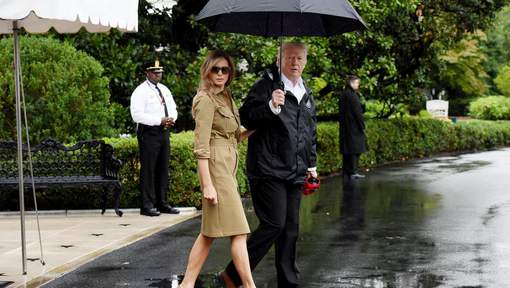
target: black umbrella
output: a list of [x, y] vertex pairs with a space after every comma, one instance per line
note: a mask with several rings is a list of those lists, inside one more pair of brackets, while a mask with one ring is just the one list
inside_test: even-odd
[[362, 30], [366, 28], [363, 20], [347, 0], [280, 0], [276, 1], [266, 0], [210, 0], [196, 18], [215, 32], [227, 32], [266, 36], [329, 36], [357, 30]]
[[[365, 23], [350, 3], [346, 0], [227, 0], [210, 0], [197, 16], [197, 20], [207, 26], [211, 31], [237, 33], [262, 36], [331, 36], [353, 31], [366, 29]], [[280, 37], [280, 46], [283, 41]], [[280, 48], [280, 61], [282, 52]]]

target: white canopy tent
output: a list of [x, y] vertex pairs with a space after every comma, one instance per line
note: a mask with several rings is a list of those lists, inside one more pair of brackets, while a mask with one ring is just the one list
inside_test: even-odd
[[138, 0], [25, 0], [0, 0], [0, 33], [5, 34], [9, 34], [13, 33], [13, 22], [18, 20], [18, 28], [23, 28], [30, 33], [44, 33], [53, 27], [59, 33], [76, 33], [83, 27], [88, 31], [93, 33], [100, 32], [107, 32], [113, 27], [125, 32], [133, 32], [137, 31], [138, 25]]
[[19, 41], [19, 31], [22, 27], [27, 33], [45, 33], [53, 27], [59, 33], [77, 33], [83, 26], [89, 33], [106, 32], [113, 28], [126, 32], [136, 32], [138, 28], [138, 0], [0, 0], [0, 34], [13, 34], [14, 42], [14, 55], [16, 111], [18, 154], [18, 168], [21, 226], [23, 274], [26, 274], [26, 254], [25, 223], [22, 150], [21, 105], [22, 82], [21, 75], [21, 65]]

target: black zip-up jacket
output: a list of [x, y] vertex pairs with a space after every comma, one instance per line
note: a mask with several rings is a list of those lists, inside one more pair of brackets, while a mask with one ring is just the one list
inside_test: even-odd
[[343, 154], [360, 154], [367, 151], [366, 137], [364, 132], [365, 128], [363, 113], [363, 109], [357, 94], [351, 87], [347, 87], [341, 94], [339, 98], [339, 105], [340, 151]]
[[310, 89], [305, 85], [306, 93], [299, 104], [295, 96], [290, 92], [286, 91], [285, 105], [281, 106], [281, 111], [277, 116], [272, 112], [269, 106], [273, 91], [280, 88], [279, 74], [275, 68], [266, 71], [261, 78], [253, 86], [240, 110], [241, 123], [247, 130], [257, 130], [248, 140], [247, 170], [249, 179], [266, 178], [273, 178], [300, 183], [304, 182], [308, 168], [316, 167], [316, 113], [313, 98]]

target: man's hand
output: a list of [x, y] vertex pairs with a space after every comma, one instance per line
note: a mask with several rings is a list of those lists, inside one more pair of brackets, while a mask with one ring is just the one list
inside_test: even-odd
[[274, 108], [276, 108], [280, 106], [283, 106], [285, 102], [285, 93], [283, 90], [279, 89], [272, 91], [272, 98], [271, 102]]
[[173, 126], [175, 123], [174, 119], [169, 117], [163, 117], [161, 121], [161, 125], [165, 126], [165, 128], [169, 128]]
[[318, 178], [318, 174], [317, 171], [308, 171], [307, 173], [307, 177], [313, 176], [311, 177], [315, 178]]

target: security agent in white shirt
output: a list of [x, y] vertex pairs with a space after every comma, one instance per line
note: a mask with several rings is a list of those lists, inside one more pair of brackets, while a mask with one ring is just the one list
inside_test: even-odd
[[180, 211], [172, 207], [168, 204], [167, 197], [167, 193], [169, 186], [168, 164], [170, 147], [169, 128], [173, 126], [177, 118], [176, 104], [170, 91], [167, 87], [160, 83], [162, 77], [163, 69], [158, 60], [146, 66], [146, 73], [147, 79], [137, 87], [131, 95], [130, 106], [130, 111], [134, 122], [137, 123], [137, 136], [139, 147], [141, 168], [140, 166], [140, 184], [142, 203], [140, 214], [148, 216], [158, 216], [162, 213], [178, 214]]

